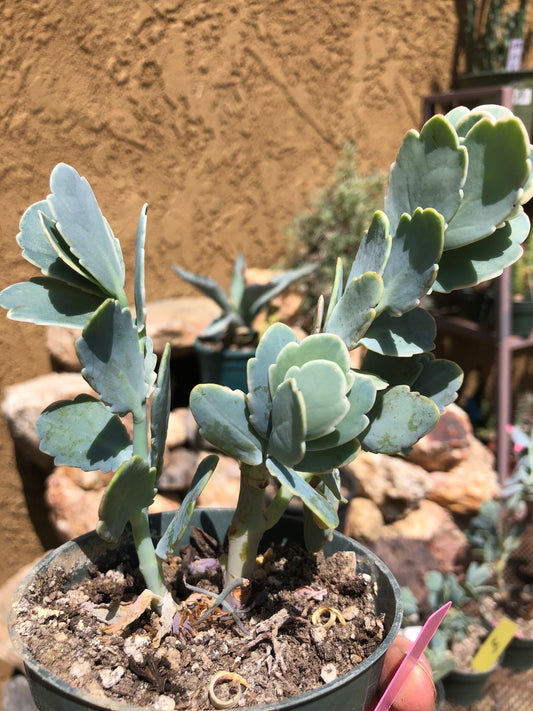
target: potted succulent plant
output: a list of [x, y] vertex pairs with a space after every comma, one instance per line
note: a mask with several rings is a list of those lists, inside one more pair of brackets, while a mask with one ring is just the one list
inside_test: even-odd
[[530, 519], [531, 503], [533, 499], [533, 475], [532, 471], [533, 442], [530, 436], [519, 427], [511, 427], [510, 432], [518, 460], [513, 473], [506, 482], [499, 501], [489, 500], [483, 504], [478, 515], [472, 519], [466, 533], [472, 547], [473, 554], [491, 569], [491, 580], [496, 592], [482, 601], [482, 609], [488, 623], [494, 625], [504, 616], [517, 623], [519, 630], [505, 651], [502, 664], [520, 670], [530, 669], [533, 664], [533, 581], [526, 571], [522, 571], [525, 562], [520, 551], [521, 540]]
[[[488, 633], [477, 611], [477, 601], [480, 596], [490, 593], [493, 589], [488, 583], [491, 573], [490, 567], [485, 564], [480, 565], [474, 560], [462, 575], [451, 572], [444, 574], [438, 570], [427, 571], [425, 575], [425, 585], [427, 593], [427, 606], [430, 612], [438, 609], [449, 600], [453, 603], [429, 645], [426, 655], [431, 665], [435, 681], [442, 681], [445, 697], [450, 703], [466, 705], [474, 703], [482, 697], [487, 682], [497, 665], [486, 671], [480, 671], [472, 667], [472, 661]], [[404, 626], [408, 635], [413, 624], [415, 631], [425, 616], [412, 592], [409, 588], [402, 588], [402, 598], [404, 605]]]
[[[300, 342], [291, 329], [280, 323], [269, 326], [249, 364], [246, 392], [202, 383], [191, 392], [190, 407], [206, 440], [240, 461], [241, 489], [237, 508], [221, 527], [207, 511], [196, 515], [204, 534], [188, 526], [197, 496], [211, 476], [217, 460], [211, 455], [200, 464], [190, 490], [168, 528], [159, 520], [153, 543], [147, 511], [161, 470], [169, 405], [167, 350], [155, 376], [155, 360], [144, 326], [144, 251], [146, 208], [142, 210], [137, 235], [134, 318], [125, 298], [122, 254], [86, 180], [62, 163], [52, 171], [50, 197], [31, 206], [22, 218], [19, 240], [25, 258], [45, 274], [3, 290], [0, 302], [12, 318], [46, 324], [75, 325], [83, 328], [77, 347], [83, 374], [98, 395], [50, 405], [36, 424], [44, 449], [60, 463], [115, 471], [103, 497], [97, 533], [111, 543], [105, 569], [94, 537], [67, 544], [39, 567], [16, 597], [13, 632], [18, 647], [30, 646], [43, 635], [43, 657], [63, 657], [71, 632], [81, 633], [82, 648], [97, 665], [102, 684], [92, 696], [77, 689], [91, 664], [87, 656], [68, 666], [65, 683], [23, 654], [32, 679], [45, 698], [40, 708], [60, 708], [53, 694], [67, 695], [73, 708], [117, 708], [123, 681], [134, 670], [139, 680], [129, 707], [137, 708], [141, 687], [152, 694], [147, 705], [156, 707], [167, 691], [190, 706], [221, 702], [219, 685], [236, 683], [244, 697], [238, 704], [262, 703], [261, 689], [285, 681], [293, 665], [282, 664], [285, 645], [303, 639], [307, 651], [320, 646], [325, 657], [346, 650], [354, 668], [335, 679], [336, 669], [320, 667], [319, 680], [304, 672], [288, 693], [274, 691], [274, 708], [323, 708], [325, 702], [359, 711], [369, 705], [385, 650], [398, 630], [401, 617], [398, 586], [380, 562], [357, 547], [357, 578], [351, 553], [324, 567], [317, 552], [308, 562], [290, 546], [297, 536], [291, 526], [287, 551], [280, 560], [277, 545], [258, 556], [264, 533], [277, 529], [293, 496], [303, 503], [303, 537], [309, 551], [354, 550], [355, 543], [338, 535], [339, 467], [356, 457], [361, 448], [391, 454], [408, 448], [436, 425], [445, 406], [454, 400], [462, 377], [457, 365], [432, 357], [435, 322], [419, 303], [431, 289], [449, 290], [491, 278], [518, 258], [530, 225], [520, 205], [530, 196], [531, 147], [523, 123], [498, 106], [471, 111], [463, 108], [429, 119], [420, 133], [408, 132], [391, 172], [384, 212], [376, 212], [345, 280], [339, 265], [328, 309], [320, 299], [313, 333]], [[338, 569], [332, 590], [306, 585], [268, 621], [260, 619], [265, 604], [286, 594], [279, 591], [280, 568], [292, 570], [294, 587], [316, 570]], [[363, 662], [364, 649], [352, 640], [355, 598], [375, 606], [378, 621], [371, 624], [376, 647]], [[230, 637], [241, 634], [239, 652], [214, 664], [202, 649], [226, 627], [229, 614]], [[272, 672], [265, 683], [250, 687], [244, 653], [265, 645], [250, 664]], [[129, 521], [140, 574], [124, 568], [130, 559], [118, 541]], [[89, 622], [103, 616], [111, 665], [102, 671], [103, 637]], [[351, 370], [349, 350], [362, 345], [369, 349], [360, 370]], [[200, 655], [192, 664], [194, 689], [184, 691], [188, 655], [194, 645]], [[189, 547], [176, 559], [177, 548], [188, 540], [204, 553], [199, 563]], [[95, 593], [91, 576], [104, 578], [106, 592]], [[190, 589], [192, 574], [207, 580], [207, 587]], [[275, 586], [259, 608], [262, 583]], [[268, 501], [264, 490], [272, 479], [279, 485]], [[68, 599], [76, 605], [74, 615], [64, 615], [63, 607]], [[291, 634], [280, 643], [280, 626], [287, 624]], [[130, 417], [134, 440], [120, 420]], [[348, 634], [350, 642], [335, 644], [335, 635]], [[218, 557], [227, 531], [228, 552]], [[299, 695], [310, 683], [321, 688]], [[64, 555], [71, 563], [53, 563]], [[170, 591], [166, 581], [179, 578]], [[60, 646], [51, 652], [53, 637]]]
[[226, 386], [243, 390], [246, 388], [246, 369], [248, 359], [254, 355], [259, 335], [254, 328], [254, 320], [261, 311], [268, 308], [272, 300], [300, 278], [314, 269], [314, 264], [278, 273], [266, 283], [247, 283], [246, 274], [246, 264], [243, 254], [239, 253], [234, 264], [229, 293], [226, 293], [218, 283], [210, 277], [192, 273], [177, 265], [173, 266], [174, 271], [183, 279], [190, 283], [216, 303], [221, 309], [221, 314], [208, 325], [194, 343], [199, 362], [201, 382], [213, 382]]

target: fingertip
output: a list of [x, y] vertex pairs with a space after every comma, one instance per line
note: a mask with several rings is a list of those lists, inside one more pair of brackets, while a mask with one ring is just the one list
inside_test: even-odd
[[[435, 706], [436, 692], [430, 665], [425, 657], [421, 657], [409, 676], [393, 704], [392, 711], [433, 711]], [[380, 681], [380, 689], [384, 691], [412, 645], [411, 641], [403, 637], [398, 637], [391, 646], [386, 655]]]

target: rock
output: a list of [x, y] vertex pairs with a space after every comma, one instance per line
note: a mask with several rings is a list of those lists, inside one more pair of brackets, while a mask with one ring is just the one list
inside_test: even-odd
[[382, 533], [383, 538], [393, 538], [402, 537], [411, 538], [420, 540], [429, 541], [433, 538], [445, 523], [452, 520], [451, 513], [433, 501], [422, 500], [416, 509], [410, 512], [402, 519], [396, 521], [385, 527]]
[[429, 551], [439, 563], [439, 569], [446, 573], [456, 570], [458, 559], [462, 557], [469, 546], [465, 535], [455, 523], [450, 512], [434, 502], [427, 500], [422, 500], [416, 510], [409, 512], [404, 519], [394, 522], [382, 530], [382, 539], [413, 539], [426, 542]]
[[[192, 353], [194, 340], [212, 320], [220, 314], [220, 308], [208, 297], [197, 297], [177, 297], [149, 303], [147, 307], [147, 332], [153, 343], [155, 353], [160, 357], [166, 343], [170, 342], [172, 358]], [[53, 362], [57, 367], [67, 371], [80, 371], [80, 364], [76, 354], [74, 342], [82, 333], [78, 330], [52, 326], [47, 328], [47, 343]]]
[[39, 440], [35, 431], [36, 422], [43, 409], [55, 400], [72, 399], [77, 395], [82, 393], [95, 394], [86, 381], [77, 373], [50, 373], [6, 388], [2, 408], [3, 413], [7, 421], [16, 449], [23, 456], [25, 463], [32, 464], [46, 472], [52, 471], [53, 461], [50, 456], [40, 451], [39, 446]]
[[[197, 505], [209, 508], [217, 507], [226, 508], [234, 508], [237, 503], [240, 485], [240, 472], [238, 462], [233, 458], [223, 455], [219, 455], [220, 459], [212, 478], [200, 496]], [[206, 456], [207, 452], [200, 452], [201, 457]]]
[[169, 451], [166, 455], [162, 474], [158, 482], [158, 489], [163, 492], [185, 492], [188, 488], [192, 480], [200, 459], [198, 452], [182, 447]]
[[[60, 541], [64, 542], [95, 529], [98, 520], [98, 510], [104, 489], [111, 476], [98, 471], [90, 472], [84, 472], [75, 468], [64, 466], [55, 469], [46, 479], [45, 500], [49, 510], [49, 520]], [[150, 509], [151, 513], [168, 510], [173, 510], [179, 508], [177, 502], [158, 493]]]
[[169, 449], [174, 449], [183, 446], [187, 441], [187, 420], [189, 412], [189, 408], [176, 408], [169, 413], [169, 418], [166, 445]]
[[371, 541], [375, 541], [379, 539], [382, 533], [384, 526], [384, 520], [381, 512], [379, 508], [371, 499], [357, 497], [350, 500], [347, 509], [345, 517], [344, 534], [358, 540]]
[[497, 475], [492, 465], [492, 457], [487, 456], [487, 448], [478, 441], [474, 439], [471, 444], [468, 458], [448, 471], [433, 471], [430, 475], [432, 483], [432, 489], [428, 494], [428, 498], [455, 513], [463, 515], [470, 515], [478, 511], [483, 501], [499, 497], [500, 491]]
[[451, 404], [442, 415], [436, 427], [428, 434], [417, 442], [412, 448], [408, 457], [410, 461], [421, 466], [427, 471], [448, 471], [455, 466], [469, 457], [471, 446], [475, 440], [471, 424], [467, 413], [455, 404]]
[[343, 469], [348, 472], [355, 478], [359, 495], [369, 498], [379, 507], [386, 522], [390, 522], [405, 515], [405, 511], [416, 507], [419, 501], [426, 497], [431, 487], [431, 480], [426, 471], [417, 465], [403, 459], [382, 454], [375, 454], [368, 452], [361, 452], [357, 458]]

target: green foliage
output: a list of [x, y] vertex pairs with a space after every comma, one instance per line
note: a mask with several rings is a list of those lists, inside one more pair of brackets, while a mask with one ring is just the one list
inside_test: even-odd
[[246, 263], [241, 252], [235, 262], [228, 296], [216, 281], [209, 277], [195, 274], [176, 265], [172, 266], [176, 274], [191, 284], [214, 301], [223, 312], [205, 328], [202, 336], [207, 340], [222, 341], [227, 349], [232, 345], [255, 345], [258, 335], [253, 329], [253, 321], [260, 311], [268, 307], [272, 300], [299, 279], [314, 270], [314, 265], [309, 265], [282, 272], [276, 275], [266, 284], [246, 284]]
[[467, 72], [494, 71], [504, 71], [511, 39], [519, 39], [524, 37], [524, 29], [528, 0], [520, 0], [518, 9], [509, 10], [505, 13], [506, 0], [466, 0], [465, 32]]
[[[426, 651], [426, 655], [431, 666], [435, 680], [441, 679], [455, 667], [455, 661], [451, 652], [452, 644], [457, 641], [462, 641], [468, 636], [470, 627], [477, 621], [475, 617], [465, 612], [464, 607], [486, 594], [493, 592], [494, 588], [488, 584], [491, 576], [491, 567], [485, 564], [481, 565], [473, 561], [461, 577], [453, 573], [444, 574], [437, 570], [426, 571], [425, 578], [428, 605], [431, 613], [451, 601], [452, 605], [431, 641]], [[409, 588], [402, 588], [402, 600], [404, 604], [404, 627], [421, 622], [418, 602]]]
[[304, 279], [300, 287], [303, 294], [302, 317], [305, 325], [321, 294], [329, 295], [336, 271], [337, 258], [341, 258], [345, 269], [349, 268], [359, 244], [375, 211], [382, 202], [385, 184], [385, 175], [377, 171], [364, 175], [359, 172], [356, 148], [352, 143], [345, 143], [330, 182], [312, 198], [306, 210], [296, 216], [287, 231], [290, 249], [288, 266], [293, 267], [303, 263], [316, 265], [316, 269]]

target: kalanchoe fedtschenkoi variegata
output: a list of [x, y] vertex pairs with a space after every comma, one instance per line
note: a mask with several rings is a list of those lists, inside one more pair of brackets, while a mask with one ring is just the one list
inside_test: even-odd
[[[462, 107], [429, 120], [419, 132], [408, 132], [392, 168], [383, 211], [376, 212], [345, 279], [339, 264], [327, 310], [322, 299], [317, 308], [314, 333], [300, 341], [288, 327], [277, 323], [268, 328], [248, 366], [248, 392], [232, 391], [209, 383], [196, 386], [189, 402], [204, 437], [241, 463], [241, 490], [229, 536], [227, 579], [230, 585], [251, 573], [262, 534], [279, 519], [295, 495], [303, 501], [305, 538], [310, 550], [318, 550], [338, 522], [337, 509], [341, 500], [339, 468], [355, 458], [361, 449], [389, 454], [407, 449], [435, 426], [444, 408], [455, 399], [462, 375], [456, 364], [433, 357], [435, 321], [420, 303], [431, 290], [446, 292], [491, 279], [520, 257], [530, 224], [521, 206], [531, 197], [531, 146], [523, 124], [502, 106], [483, 106], [471, 111]], [[52, 404], [40, 417], [37, 427], [43, 450], [54, 456], [57, 463], [115, 472], [101, 503], [98, 531], [105, 539], [116, 540], [130, 520], [146, 585], [160, 602], [165, 591], [160, 562], [177, 548], [198, 497], [216, 466], [216, 456], [204, 460], [175, 519], [155, 549], [150, 540], [147, 513], [161, 472], [170, 401], [168, 347], [155, 377], [156, 360], [145, 327], [144, 250], [147, 207], [142, 209], [137, 232], [134, 317], [124, 292], [125, 274], [120, 246], [97, 204], [89, 184], [70, 167], [60, 163], [52, 172], [50, 197], [31, 206], [23, 216], [18, 240], [25, 259], [40, 269], [43, 275], [7, 288], [0, 295], [0, 302], [12, 319], [84, 329], [76, 344], [83, 375], [99, 395]], [[360, 370], [351, 367], [349, 351], [362, 346], [367, 350]], [[267, 504], [264, 491], [272, 476], [279, 484], [276, 496]], [[120, 418], [131, 412], [134, 424], [132, 441]], [[151, 402], [150, 424], [146, 413]]]

